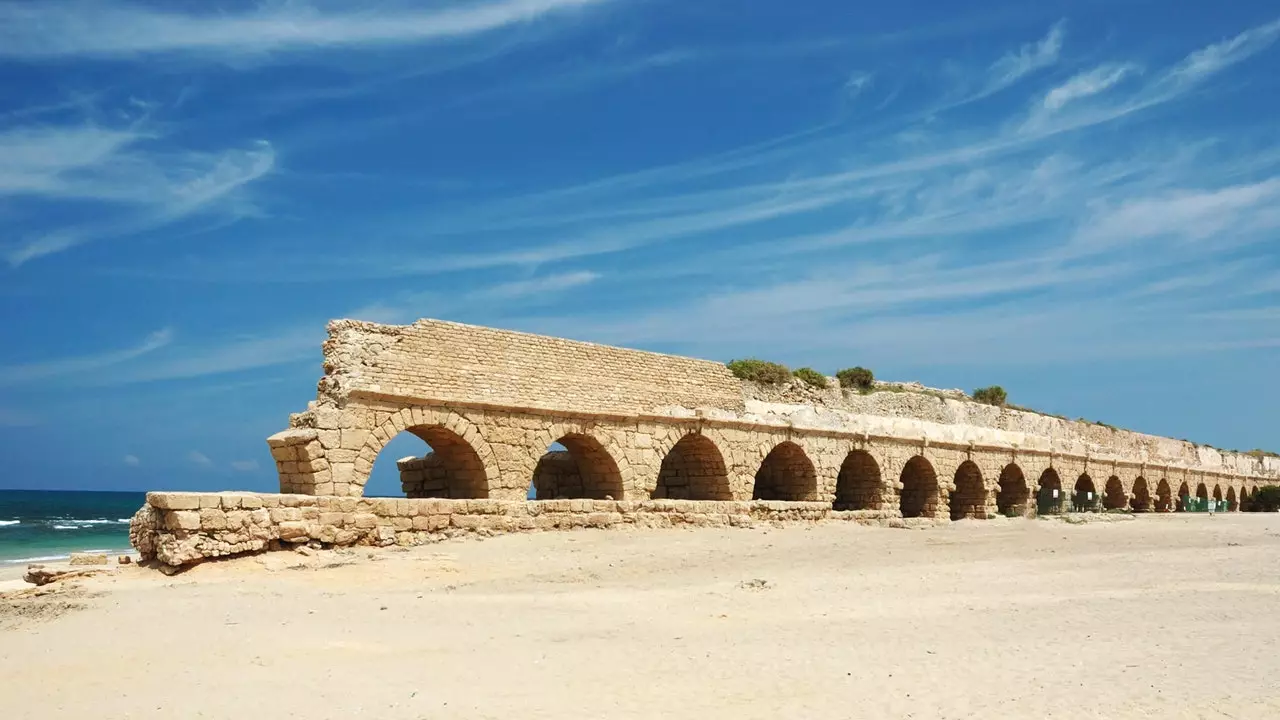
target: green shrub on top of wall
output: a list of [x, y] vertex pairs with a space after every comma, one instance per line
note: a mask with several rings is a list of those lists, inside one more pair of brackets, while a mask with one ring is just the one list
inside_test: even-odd
[[740, 379], [769, 384], [780, 384], [789, 381], [792, 376], [791, 371], [784, 365], [752, 358], [731, 361], [726, 365], [732, 373]]
[[803, 367], [793, 371], [793, 375], [812, 387], [819, 388], [826, 388], [828, 383], [827, 378], [821, 373], [809, 367]]
[[996, 406], [1004, 406], [1007, 402], [1007, 393], [1001, 386], [990, 386], [977, 389], [973, 392], [973, 399], [978, 402]]
[[840, 383], [841, 387], [861, 390], [863, 391], [870, 390], [874, 384], [874, 373], [869, 369], [860, 367], [856, 367], [843, 369], [837, 372], [836, 376]]

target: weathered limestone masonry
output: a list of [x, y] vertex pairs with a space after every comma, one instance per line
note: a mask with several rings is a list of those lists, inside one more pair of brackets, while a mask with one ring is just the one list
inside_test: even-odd
[[[1100, 507], [1171, 511], [1180, 496], [1216, 497], [1238, 508], [1239, 501], [1280, 476], [1280, 460], [1197, 447], [1191, 443], [911, 392], [856, 393], [794, 384], [772, 388], [741, 382], [719, 363], [432, 320], [397, 327], [341, 319], [330, 324], [317, 400], [268, 441], [279, 470], [281, 495], [153, 493], [134, 521], [135, 542], [143, 553], [174, 564], [269, 547], [274, 542], [315, 541], [337, 545], [426, 542], [450, 533], [582, 526], [716, 524], [836, 518], [893, 524], [1029, 514], [1039, 492], [1098, 498]], [[424, 439], [432, 452], [397, 462], [407, 500], [363, 499], [364, 486], [383, 446], [402, 431]], [[532, 482], [538, 501], [524, 501]]]

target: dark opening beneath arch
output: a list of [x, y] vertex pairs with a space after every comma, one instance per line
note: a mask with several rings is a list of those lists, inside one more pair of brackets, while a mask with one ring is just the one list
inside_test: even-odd
[[442, 426], [408, 427], [404, 432], [420, 439], [428, 445], [423, 455], [400, 458], [397, 462], [401, 491], [407, 498], [456, 498], [481, 499], [489, 497], [487, 477], [483, 463], [474, 448], [456, 433]]
[[1016, 464], [1009, 464], [1002, 470], [999, 480], [999, 490], [997, 496], [997, 505], [999, 513], [1006, 516], [1021, 516], [1026, 514], [1029, 494], [1024, 473]]
[[957, 468], [954, 480], [956, 488], [950, 495], [950, 516], [953, 521], [964, 519], [987, 519], [987, 497], [980, 469], [971, 461], [966, 461]]
[[804, 501], [815, 500], [817, 495], [817, 481], [814, 466], [800, 446], [790, 441], [786, 441], [776, 446], [765, 458], [755, 476], [753, 492], [753, 499], [760, 500], [789, 501]]
[[1147, 512], [1151, 510], [1151, 499], [1148, 488], [1147, 481], [1142, 477], [1137, 477], [1134, 483], [1133, 493], [1134, 497], [1130, 500], [1130, 508], [1135, 512]]
[[1098, 495], [1094, 484], [1091, 477], [1087, 474], [1081, 474], [1074, 485], [1073, 502], [1075, 509], [1083, 511], [1092, 510], [1096, 508], [1098, 501]]
[[615, 462], [599, 441], [589, 435], [573, 433], [564, 436], [551, 445], [546, 453], [539, 459], [534, 472], [531, 495], [538, 500], [575, 498], [580, 499], [623, 499], [623, 486], [620, 472]]
[[732, 495], [723, 457], [713, 441], [701, 434], [689, 434], [680, 439], [671, 449], [662, 461], [655, 489], [652, 495], [654, 499], [724, 500], [732, 500]]
[[883, 489], [880, 470], [874, 458], [867, 451], [855, 450], [848, 454], [842, 464], [837, 480], [836, 495], [834, 505], [834, 510], [880, 510], [883, 503]]
[[1105, 502], [1106, 509], [1121, 509], [1128, 507], [1128, 498], [1123, 489], [1122, 482], [1119, 477], [1113, 475], [1108, 480], [1106, 485]]
[[935, 469], [927, 460], [920, 456], [915, 456], [908, 461], [904, 467], [900, 480], [903, 486], [900, 497], [900, 511], [903, 518], [937, 517], [939, 502], [939, 491]]

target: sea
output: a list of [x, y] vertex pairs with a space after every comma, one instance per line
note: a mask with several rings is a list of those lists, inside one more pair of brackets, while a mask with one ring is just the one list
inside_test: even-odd
[[0, 490], [0, 565], [34, 562], [50, 562], [67, 558], [71, 552], [94, 551], [121, 554], [131, 552], [128, 534], [130, 517], [145, 503], [145, 492]]

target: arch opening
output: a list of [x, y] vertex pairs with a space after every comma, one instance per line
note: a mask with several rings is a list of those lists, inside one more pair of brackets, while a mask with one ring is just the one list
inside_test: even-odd
[[1222, 489], [1220, 485], [1215, 485], [1212, 492], [1213, 501], [1220, 502], [1223, 500], [1223, 493]]
[[1123, 488], [1122, 482], [1118, 476], [1112, 475], [1107, 481], [1105, 488], [1104, 504], [1106, 509], [1110, 510], [1117, 509], [1125, 509], [1128, 505], [1128, 498]]
[[879, 467], [872, 455], [864, 450], [854, 450], [849, 452], [842, 464], [837, 478], [836, 493], [833, 508], [840, 511], [851, 510], [880, 510], [883, 505], [883, 486]]
[[1234, 487], [1229, 486], [1227, 490], [1226, 500], [1228, 506], [1228, 510], [1234, 512], [1239, 510], [1239, 505]]
[[535, 467], [529, 496], [539, 500], [558, 499], [624, 499], [621, 474], [613, 458], [599, 441], [589, 435], [578, 433], [570, 433], [555, 441], [539, 459]]
[[1207, 501], [1209, 498], [1209, 492], [1207, 486], [1203, 483], [1198, 483], [1196, 490], [1196, 495], [1197, 499]]
[[997, 509], [1000, 514], [1009, 517], [1026, 516], [1029, 493], [1024, 473], [1016, 464], [1011, 463], [1003, 469], [998, 481], [999, 487], [997, 495]]
[[966, 461], [957, 468], [954, 480], [956, 488], [950, 495], [949, 500], [951, 520], [972, 519], [987, 519], [987, 495], [980, 469], [973, 461]]
[[[364, 493], [368, 496], [400, 496], [411, 498], [485, 499], [489, 497], [489, 485], [485, 467], [476, 449], [460, 435], [441, 425], [421, 425], [407, 428], [387, 443], [379, 454]], [[395, 481], [380, 472], [384, 464], [377, 462], [387, 455], [398, 454], [407, 450], [415, 454], [397, 459], [399, 494], [391, 491]], [[411, 441], [409, 446], [404, 441], [415, 437], [426, 446]]]
[[1041, 475], [1037, 483], [1037, 513], [1042, 514], [1058, 514], [1062, 512], [1064, 503], [1061, 480], [1055, 469], [1049, 467]]
[[1160, 512], [1169, 512], [1173, 510], [1172, 494], [1171, 489], [1166, 479], [1162, 478], [1158, 483], [1157, 488], [1156, 509]]
[[817, 495], [817, 481], [815, 468], [802, 448], [794, 442], [786, 441], [774, 447], [764, 459], [755, 476], [753, 492], [753, 499], [772, 501], [806, 501], [815, 500]]
[[936, 473], [932, 465], [923, 456], [914, 456], [904, 466], [900, 479], [903, 487], [900, 492], [899, 506], [902, 518], [937, 517], [939, 503], [939, 490]]
[[661, 464], [655, 489], [652, 495], [653, 499], [732, 500], [732, 495], [726, 467], [721, 453], [712, 440], [700, 434], [688, 434], [679, 440], [666, 455]]
[[1146, 480], [1141, 476], [1135, 479], [1133, 489], [1133, 497], [1130, 501], [1130, 509], [1136, 512], [1150, 512], [1152, 504]]
[[1081, 474], [1075, 484], [1072, 499], [1073, 509], [1080, 512], [1095, 511], [1098, 506], [1098, 494], [1094, 483], [1088, 474]]
[[1188, 500], [1190, 497], [1190, 492], [1188, 484], [1185, 481], [1180, 484], [1178, 494], [1178, 501], [1175, 509], [1179, 512], [1186, 511], [1188, 504]]

